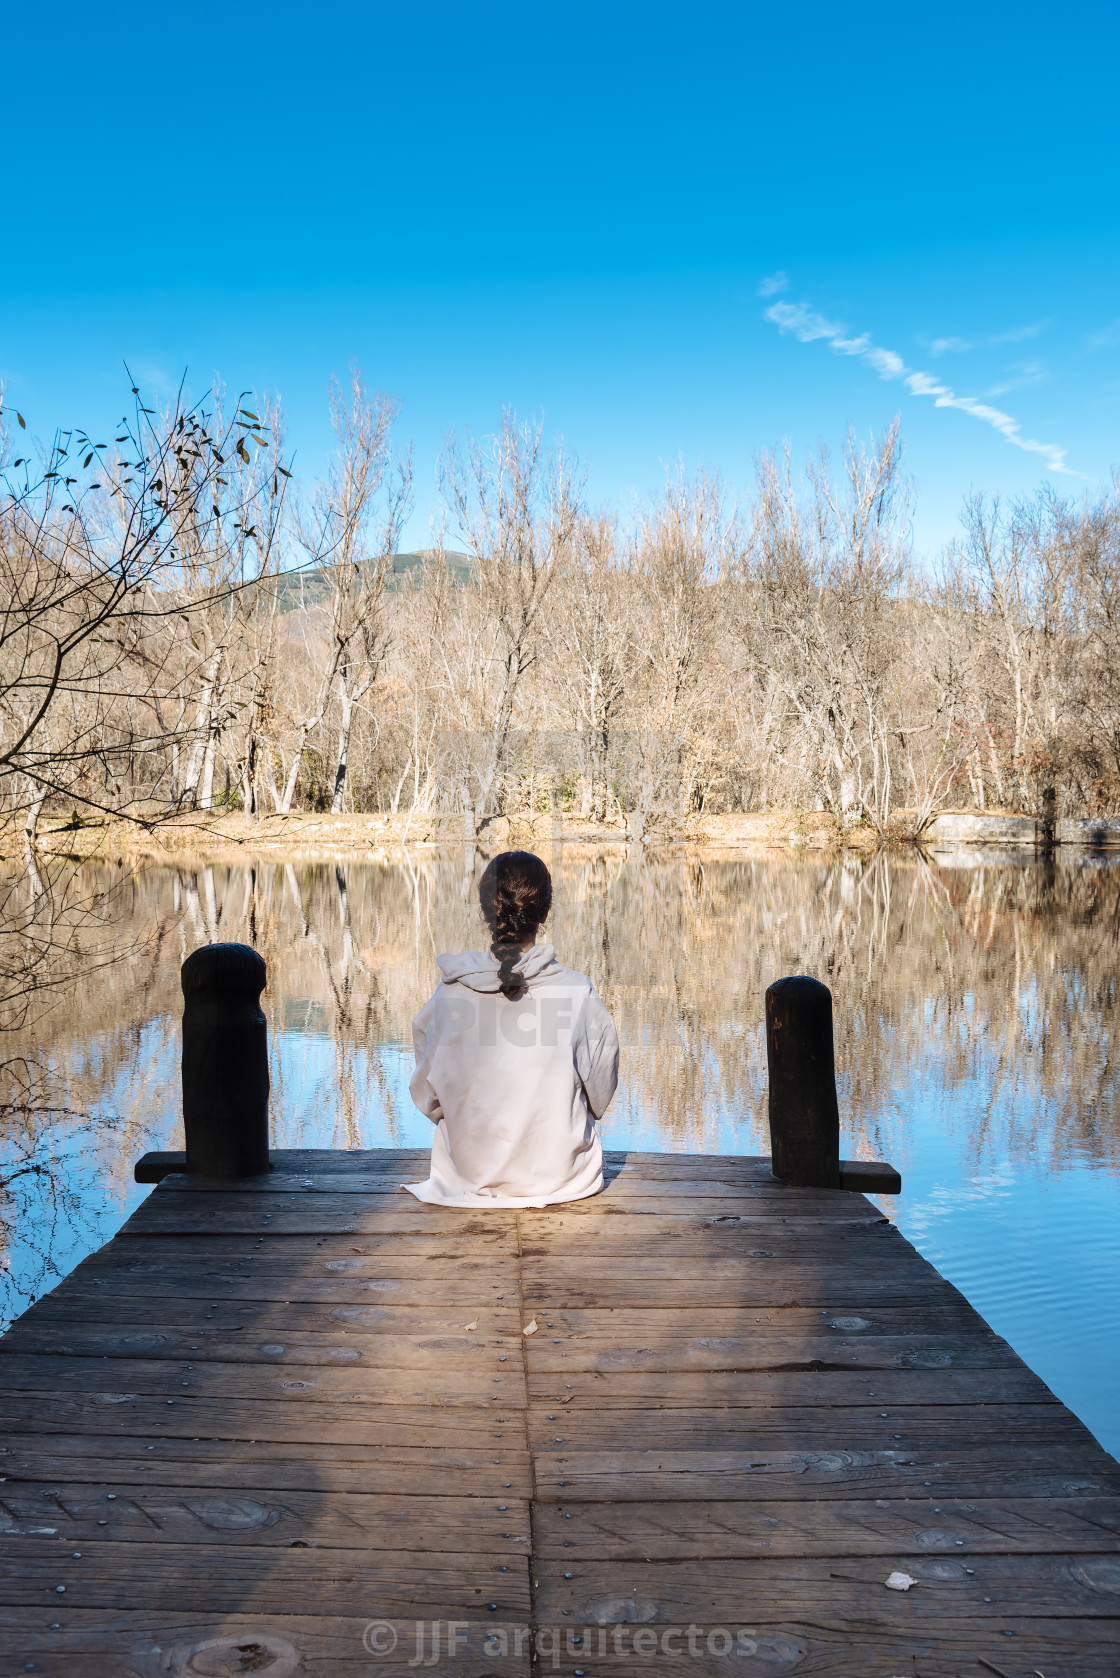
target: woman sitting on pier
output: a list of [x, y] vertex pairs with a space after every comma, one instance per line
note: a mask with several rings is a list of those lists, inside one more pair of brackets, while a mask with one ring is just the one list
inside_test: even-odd
[[443, 982], [412, 1023], [417, 1067], [409, 1088], [416, 1105], [436, 1124], [428, 1181], [404, 1186], [421, 1201], [461, 1207], [532, 1207], [580, 1199], [602, 1190], [603, 1158], [597, 1125], [617, 1086], [619, 1047], [614, 1024], [588, 978], [561, 965], [550, 943], [537, 944], [536, 937], [551, 908], [552, 884], [546, 864], [530, 852], [512, 851], [493, 857], [480, 880], [480, 906], [492, 936], [490, 951], [438, 956]]

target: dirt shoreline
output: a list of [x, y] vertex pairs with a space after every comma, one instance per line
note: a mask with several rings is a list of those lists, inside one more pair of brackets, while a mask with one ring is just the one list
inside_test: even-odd
[[[408, 819], [406, 815], [339, 815], [296, 812], [286, 816], [268, 815], [252, 821], [241, 814], [187, 814], [149, 825], [112, 818], [75, 823], [49, 820], [41, 824], [36, 842], [41, 855], [116, 862], [171, 861], [187, 855], [215, 860], [243, 860], [247, 855], [283, 861], [314, 856], [359, 860], [404, 853], [419, 854], [461, 850], [464, 842], [462, 818], [456, 815]], [[651, 839], [649, 850], [763, 856], [769, 854], [789, 855], [800, 850], [873, 852], [880, 847], [877, 833], [867, 825], [843, 830], [833, 818], [823, 813], [782, 810], [758, 814], [698, 816], [687, 821], [675, 836]], [[476, 843], [483, 853], [514, 847], [546, 852], [556, 844], [590, 850], [632, 848], [632, 842], [619, 827], [601, 826], [566, 815], [559, 829], [547, 812], [531, 823], [525, 818], [492, 818], [481, 827]], [[12, 860], [22, 857], [22, 833], [11, 828], [0, 841], [0, 855]]]
[[[40, 856], [130, 863], [170, 861], [187, 856], [215, 861], [328, 858], [356, 860], [463, 851], [464, 829], [461, 816], [334, 815], [303, 811], [250, 819], [239, 813], [192, 813], [147, 823], [115, 818], [41, 822], [36, 840]], [[786, 808], [767, 812], [690, 816], [676, 832], [650, 836], [650, 853], [726, 857], [789, 857], [800, 852], [873, 854], [885, 847], [897, 853], [916, 850], [914, 812], [895, 811], [885, 841], [867, 821], [846, 827], [830, 814]], [[998, 847], [1024, 857], [1050, 845], [1120, 850], [1120, 818], [1050, 823], [1024, 812], [958, 809], [937, 814], [922, 839], [922, 850], [983, 852]], [[632, 851], [635, 842], [617, 825], [599, 825], [566, 813], [559, 825], [547, 811], [530, 822], [526, 816], [489, 818], [482, 823], [475, 843], [483, 855], [512, 847], [548, 852], [557, 845], [585, 851]], [[0, 834], [0, 860], [23, 860], [23, 835], [14, 823]]]

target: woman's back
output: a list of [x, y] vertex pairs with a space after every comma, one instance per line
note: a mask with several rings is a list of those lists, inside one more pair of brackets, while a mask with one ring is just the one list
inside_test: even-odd
[[616, 1088], [619, 1050], [614, 1024], [589, 979], [559, 963], [552, 945], [532, 941], [551, 904], [551, 882], [544, 864], [530, 853], [512, 852], [494, 858], [479, 884], [483, 910], [496, 938], [489, 951], [439, 956], [442, 983], [412, 1024], [417, 1065], [410, 1087], [414, 1102], [436, 1125], [429, 1181], [405, 1186], [420, 1199], [451, 1205], [541, 1205], [593, 1195], [602, 1188], [602, 1153], [596, 1125]]
[[618, 1043], [612, 1020], [588, 978], [561, 965], [551, 944], [534, 945], [516, 966], [524, 988], [511, 998], [498, 988], [499, 961], [482, 951], [438, 958], [444, 980], [412, 1025], [418, 1065], [410, 1086], [414, 1101], [437, 1125], [429, 1183], [409, 1186], [421, 1199], [464, 1205], [539, 1204], [594, 1195], [602, 1186], [602, 1153], [595, 1122], [612, 1098], [617, 1081]]

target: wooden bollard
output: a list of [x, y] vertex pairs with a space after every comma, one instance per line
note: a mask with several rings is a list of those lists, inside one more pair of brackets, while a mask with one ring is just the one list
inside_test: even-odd
[[182, 1061], [182, 1091], [186, 1152], [165, 1151], [146, 1153], [137, 1163], [133, 1174], [139, 1183], [157, 1183], [173, 1173], [187, 1172], [213, 1179], [231, 1180], [265, 1174], [270, 1170], [268, 1136], [269, 1077], [266, 1021], [258, 1000], [267, 978], [266, 962], [253, 948], [237, 943], [218, 943], [195, 950], [182, 965], [181, 980], [184, 997]]
[[233, 1179], [264, 1174], [269, 1170], [268, 1129], [269, 1081], [266, 1021], [258, 1000], [267, 978], [265, 961], [254, 949], [235, 942], [200, 947], [184, 961], [180, 977], [184, 996], [182, 1070], [183, 1110], [187, 1172], [216, 1179]]
[[839, 1154], [839, 1114], [836, 1088], [831, 993], [827, 986], [808, 976], [791, 976], [772, 983], [765, 994], [765, 1006], [769, 1084], [768, 1103], [773, 1175], [789, 1185], [888, 1193], [901, 1192], [901, 1178], [892, 1166], [875, 1162], [841, 1160]]
[[825, 985], [808, 976], [780, 978], [766, 990], [765, 1001], [769, 1087], [768, 1103], [773, 1174], [785, 1182], [802, 1186], [839, 1188], [839, 1116], [835, 1080], [831, 993]]

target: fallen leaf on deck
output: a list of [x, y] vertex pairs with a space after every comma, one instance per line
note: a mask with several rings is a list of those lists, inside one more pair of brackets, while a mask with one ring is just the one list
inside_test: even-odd
[[918, 1581], [905, 1572], [893, 1571], [884, 1582], [887, 1588], [898, 1591], [907, 1591]]
[[464, 1331], [469, 1331], [476, 1330], [478, 1326], [477, 1320], [476, 1320], [464, 1325]]
[[522, 1330], [523, 1336], [528, 1336], [537, 1332], [538, 1326], [535, 1316]]

